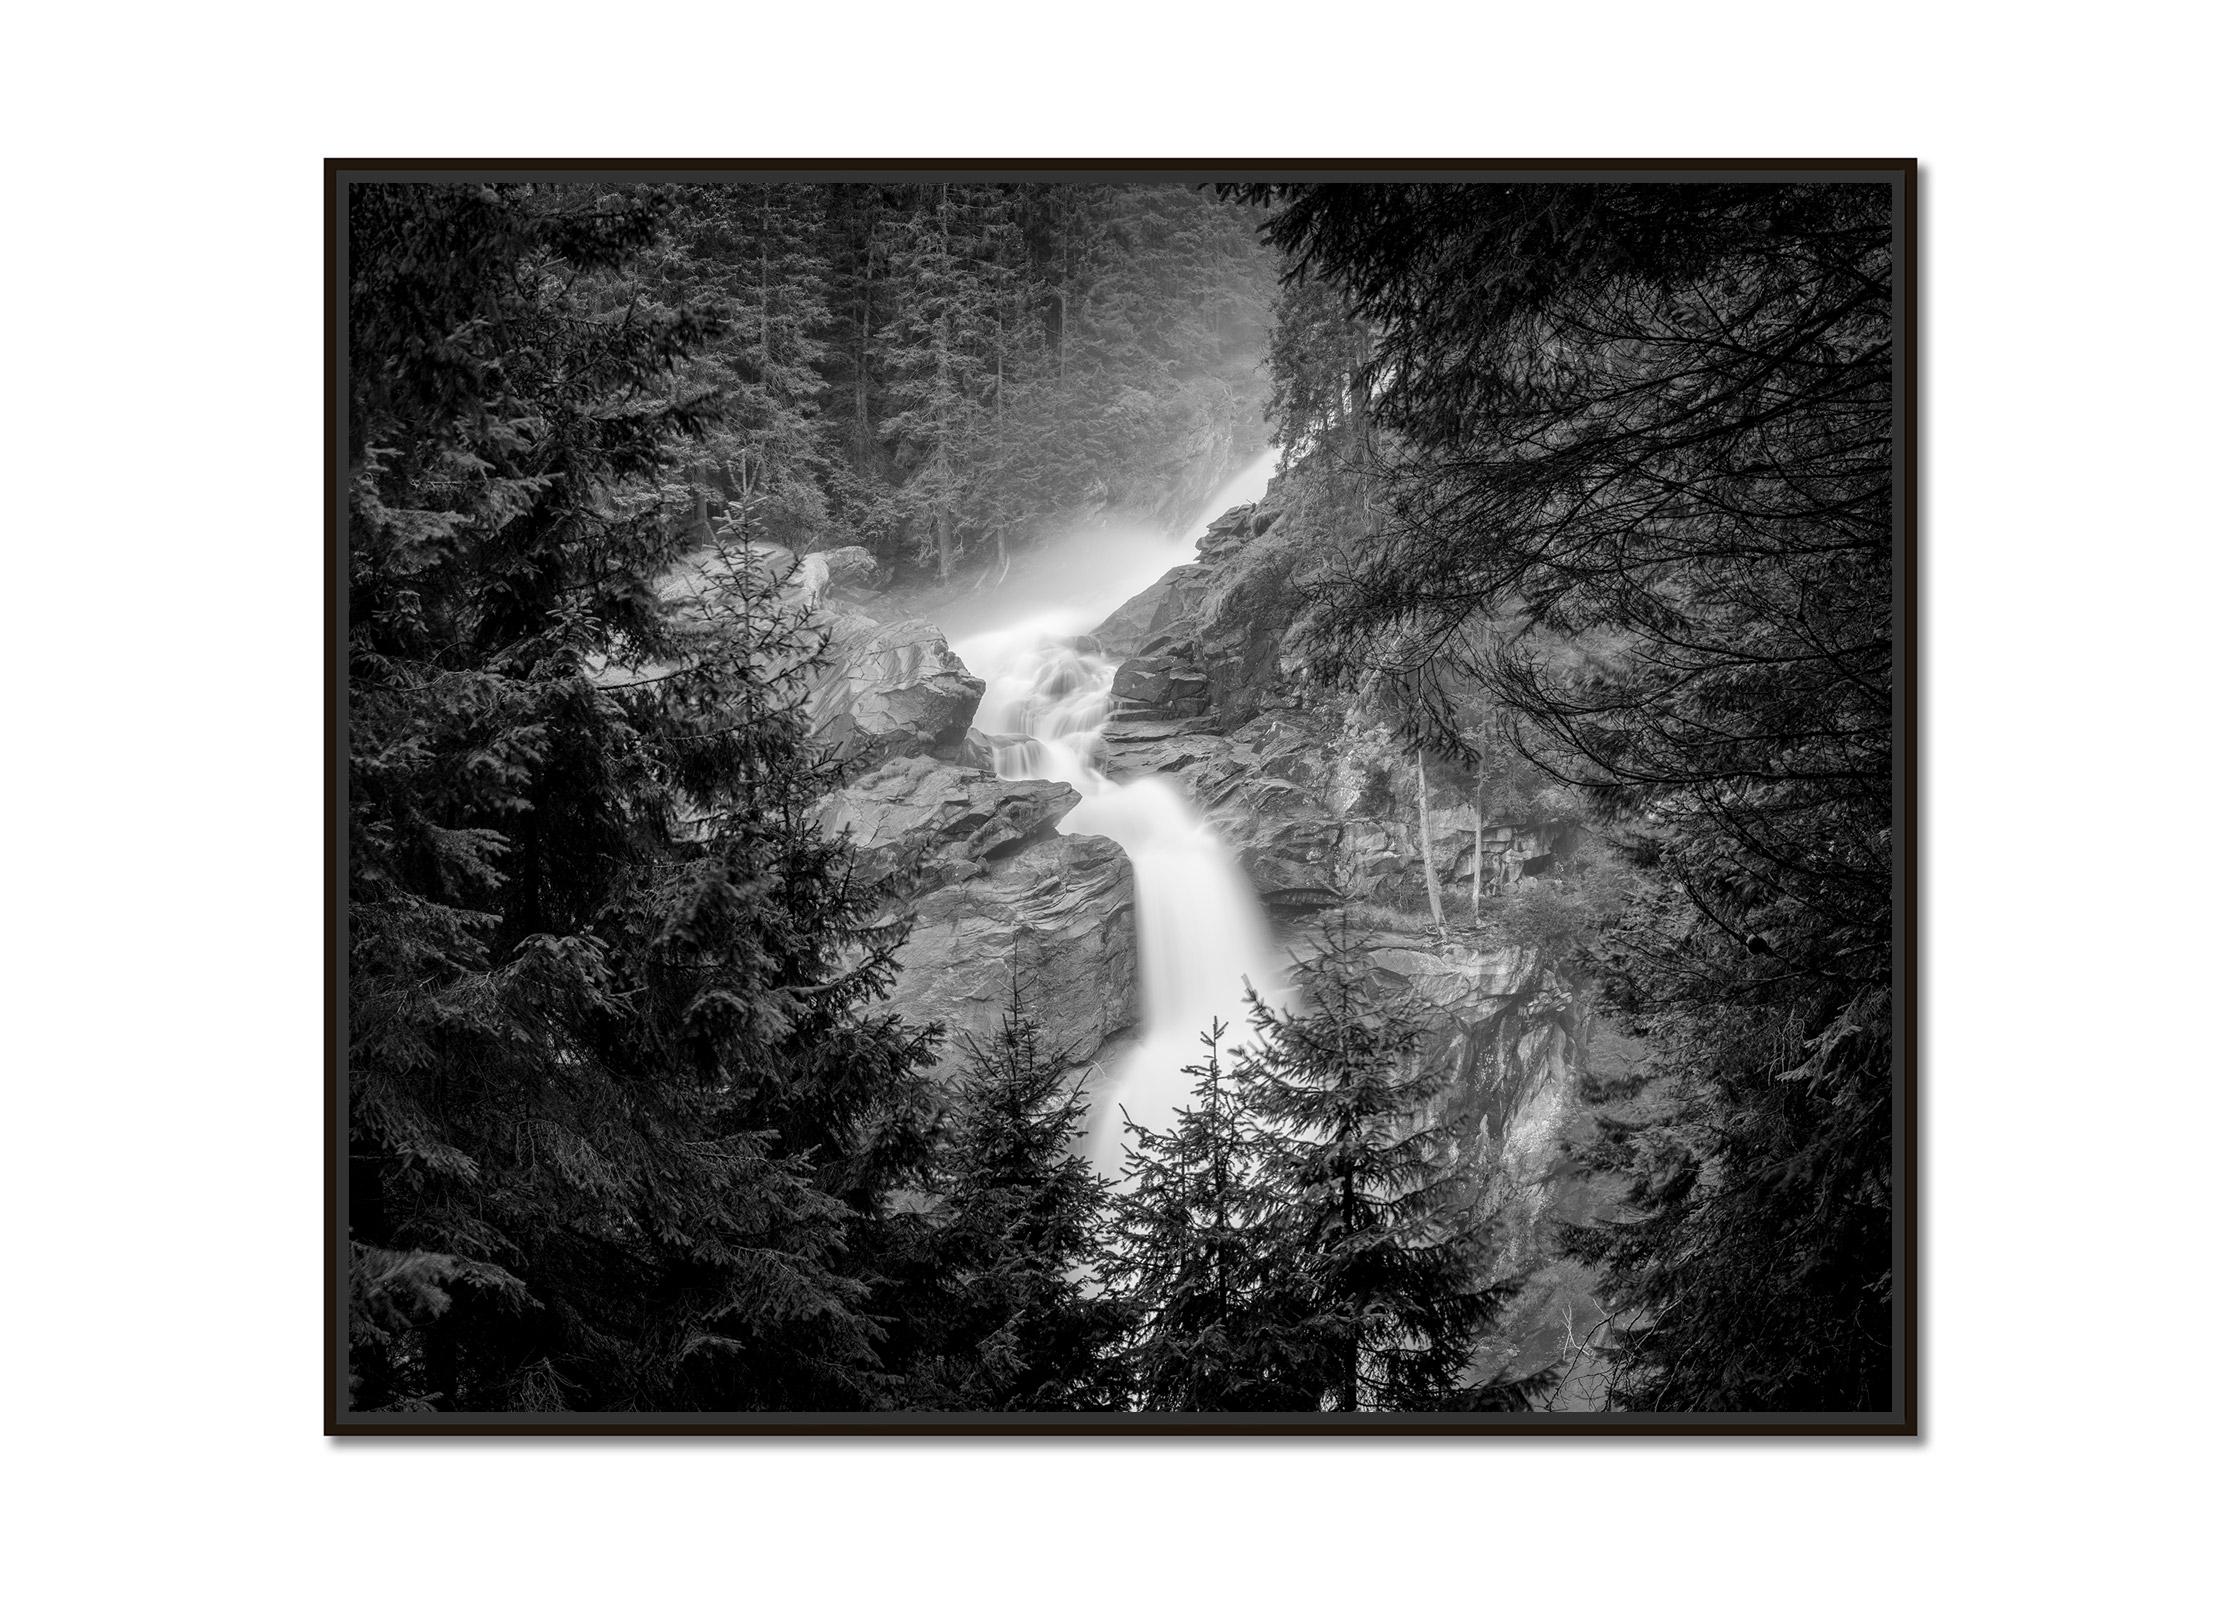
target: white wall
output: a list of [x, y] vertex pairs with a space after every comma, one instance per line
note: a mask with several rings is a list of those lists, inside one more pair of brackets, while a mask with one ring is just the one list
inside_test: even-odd
[[[6, 420], [12, 657], [5, 1027], [9, 1561], [26, 1594], [1206, 1593], [1373, 1593], [1826, 1595], [2204, 1593], [2229, 1492], [2229, 1272], [2231, 868], [2209, 829], [2122, 874], [2060, 871], [2073, 822], [2137, 793], [2218, 815], [2232, 804], [2232, 236], [2228, 37], [2211, 7], [1716, 4], [1274, 7], [1243, 17], [1188, 3], [1015, 8], [999, 27], [949, 7], [395, 3], [382, 6], [25, 7], [15, 18], [1, 110], [10, 138]], [[1929, 682], [1928, 1441], [1921, 1445], [760, 1444], [342, 1447], [319, 1438], [320, 159], [322, 155], [1920, 155], [1926, 163]]]

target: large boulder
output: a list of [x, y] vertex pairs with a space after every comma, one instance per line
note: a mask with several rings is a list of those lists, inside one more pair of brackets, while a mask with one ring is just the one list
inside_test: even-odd
[[882, 575], [875, 556], [863, 545], [848, 545], [796, 554], [781, 549], [771, 558], [788, 592], [804, 604], [815, 606], [837, 592], [863, 599], [875, 590]]
[[989, 1038], [1010, 998], [1014, 979], [1053, 1047], [1085, 1060], [1111, 1035], [1131, 1025], [1135, 1014], [1134, 884], [1130, 864], [1121, 846], [1097, 836], [1057, 834], [1057, 825], [1081, 800], [1071, 786], [1042, 780], [1004, 780], [921, 756], [895, 759], [826, 799], [818, 816], [828, 835], [848, 834], [861, 852], [861, 870], [915, 920], [901, 953], [899, 982], [884, 1004], [915, 1020], [947, 1024], [941, 1064], [951, 1071], [967, 1058], [967, 1037]]
[[703, 544], [689, 551], [651, 583], [652, 594], [677, 642], [690, 655], [702, 639], [736, 630], [745, 593], [772, 587], [782, 603], [806, 618], [812, 599], [798, 583], [798, 558], [784, 547], [760, 541]]
[[967, 670], [934, 623], [917, 618], [883, 623], [863, 615], [823, 613], [817, 619], [828, 627], [832, 642], [828, 661], [809, 693], [807, 708], [816, 736], [835, 747], [843, 760], [861, 763], [926, 752], [955, 760], [964, 756], [969, 729], [986, 685]]
[[1111, 688], [1112, 697], [1180, 716], [1203, 715], [1208, 708], [1208, 682], [1204, 675], [1191, 669], [1187, 662], [1174, 656], [1130, 658], [1117, 669]]
[[868, 592], [877, 586], [883, 575], [876, 558], [867, 547], [860, 545], [844, 545], [818, 553], [825, 564], [828, 584], [839, 589]]
[[1080, 795], [1066, 784], [1032, 779], [1007, 781], [921, 755], [892, 760], [826, 799], [817, 818], [829, 834], [849, 833], [860, 853], [860, 872], [892, 893], [903, 893], [979, 875], [985, 864], [1054, 834], [1057, 822], [1080, 803]]
[[1092, 835], [1056, 835], [994, 859], [978, 874], [912, 899], [913, 930], [900, 953], [900, 978], [885, 1004], [913, 1019], [943, 1022], [942, 1066], [951, 1071], [968, 1059], [968, 1039], [991, 1039], [1012, 996], [1014, 978], [1030, 1012], [1043, 1024], [1045, 1043], [1074, 1060], [1085, 1061], [1135, 1021], [1134, 883], [1128, 857], [1116, 842]]

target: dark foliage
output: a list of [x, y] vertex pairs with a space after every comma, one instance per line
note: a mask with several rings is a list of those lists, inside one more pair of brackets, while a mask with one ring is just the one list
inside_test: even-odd
[[1077, 1065], [1051, 1053], [1036, 1022], [1016, 990], [993, 1038], [966, 1040], [969, 1062], [949, 1084], [952, 1114], [934, 1173], [940, 1207], [926, 1228], [931, 1268], [897, 1341], [907, 1341], [912, 1408], [965, 1411], [1116, 1409], [1125, 1404], [1119, 1370], [1107, 1357], [1126, 1329], [1121, 1303], [1098, 1293], [1090, 1272], [1101, 1250], [1107, 1188], [1075, 1148], [1088, 1108]]
[[844, 845], [822, 839], [807, 808], [835, 777], [809, 744], [796, 702], [816, 648], [751, 565], [732, 570], [690, 651], [673, 638], [650, 589], [683, 537], [657, 480], [704, 410], [674, 376], [712, 330], [699, 316], [660, 314], [630, 292], [626, 274], [659, 226], [648, 205], [518, 189], [418, 185], [357, 188], [350, 206], [350, 1178], [355, 1406], [490, 1410], [858, 1406], [879, 1400], [878, 1328], [864, 1307], [884, 1244], [883, 1199], [923, 1163], [929, 1122], [922, 1036], [866, 1010], [884, 993], [900, 928], [876, 928]]
[[[1590, 796], [1642, 868], [1643, 892], [1599, 944], [1610, 999], [1659, 1041], [1681, 1111], [1653, 1127], [1611, 1125], [1587, 1159], [1631, 1174], [1639, 1220], [1581, 1237], [1630, 1311], [1615, 1399], [1653, 1409], [1884, 1409], [1890, 1397], [1892, 679], [1891, 222], [1887, 190], [1869, 185], [1304, 185], [1250, 196], [1284, 202], [1268, 229], [1295, 265], [1343, 291], [1346, 312], [1378, 330], [1374, 352], [1352, 376], [1388, 446], [1372, 464], [1375, 511], [1323, 566], [1304, 643], [1327, 676], [1395, 684], [1425, 742], [1468, 750], [1472, 727], [1501, 726], [1524, 757]], [[1335, 413], [1329, 448], [1352, 447]]]
[[1283, 1298], [1298, 1319], [1289, 1338], [1310, 1349], [1323, 1407], [1338, 1410], [1440, 1410], [1463, 1404], [1459, 1381], [1505, 1293], [1489, 1279], [1491, 1244], [1475, 1227], [1455, 1130], [1442, 1116], [1453, 1073], [1425, 1058], [1426, 1017], [1408, 993], [1382, 994], [1363, 951], [1341, 933], [1308, 961], [1300, 1011], [1276, 1010], [1255, 994], [1249, 999], [1252, 1040], [1239, 1057], [1240, 1096], [1255, 1124], [1255, 1221], [1284, 1281]]
[[1272, 257], [1237, 210], [1182, 185], [949, 184], [683, 185], [637, 286], [655, 306], [720, 316], [725, 327], [682, 374], [711, 393], [707, 432], [683, 459], [709, 531], [791, 544], [864, 543], [888, 561], [931, 566], [944, 581], [1002, 567], [1012, 553], [1057, 522], [1108, 514], [1165, 524], [1195, 507], [1228, 469], [1257, 450]]
[[1134, 1323], [1128, 1366], [1133, 1402], [1142, 1409], [1250, 1411], [1507, 1409], [1521, 1403], [1515, 1389], [1465, 1378], [1509, 1289], [1492, 1278], [1493, 1241], [1472, 1208], [1454, 1130], [1443, 1117], [1452, 1074], [1428, 1062], [1422, 1046], [1426, 1017], [1404, 996], [1382, 996], [1361, 952], [1342, 937], [1310, 960], [1301, 1011], [1280, 1010], [1248, 994], [1252, 1036], [1223, 1069], [1220, 1024], [1203, 1036], [1205, 1058], [1188, 1070], [1196, 1090], [1171, 1134], [1132, 1125], [1106, 1281]]
[[1127, 1353], [1133, 1406], [1158, 1411], [1296, 1411], [1317, 1409], [1327, 1375], [1327, 1353], [1267, 1222], [1271, 1206], [1254, 1169], [1253, 1137], [1235, 1082], [1221, 1062], [1222, 1023], [1203, 1035], [1204, 1059], [1186, 1070], [1196, 1086], [1172, 1133], [1162, 1133], [1130, 1122], [1122, 1182], [1114, 1197], [1113, 1245], [1105, 1269], [1106, 1287], [1126, 1308], [1136, 1331]]

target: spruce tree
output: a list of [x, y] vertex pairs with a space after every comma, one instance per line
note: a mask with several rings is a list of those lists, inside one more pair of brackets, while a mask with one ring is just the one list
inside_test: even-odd
[[1263, 350], [1274, 255], [1256, 242], [1249, 217], [1183, 185], [954, 184], [698, 185], [628, 191], [671, 200], [668, 222], [630, 287], [667, 309], [719, 318], [725, 331], [681, 366], [672, 381], [708, 391], [707, 431], [678, 455], [709, 524], [798, 546], [841, 536], [874, 545], [882, 556], [957, 573], [982, 562], [997, 569], [1052, 521], [1108, 514], [1173, 526], [1236, 461], [1258, 449]]
[[1457, 1386], [1504, 1294], [1487, 1276], [1491, 1251], [1473, 1224], [1454, 1130], [1439, 1115], [1454, 1075], [1424, 1049], [1427, 1017], [1407, 993], [1382, 994], [1364, 953], [1343, 930], [1308, 961], [1300, 1011], [1278, 1010], [1254, 993], [1250, 998], [1251, 1043], [1240, 1053], [1239, 1094], [1255, 1125], [1255, 1225], [1285, 1276], [1284, 1296], [1298, 1320], [1291, 1338], [1310, 1349], [1323, 1404], [1334, 1410], [1438, 1410], [1464, 1403]]
[[1300, 1279], [1279, 1256], [1285, 1244], [1265, 1222], [1271, 1208], [1255, 1175], [1251, 1132], [1234, 1080], [1221, 1063], [1224, 1025], [1216, 1021], [1202, 1038], [1204, 1058], [1184, 1069], [1193, 1082], [1192, 1100], [1167, 1134], [1130, 1121], [1106, 1275], [1107, 1290], [1126, 1305], [1134, 1330], [1127, 1358], [1134, 1407], [1150, 1411], [1296, 1411], [1317, 1409], [1323, 1380], [1324, 1352], [1296, 1294]]
[[350, 194], [349, 1182], [355, 1406], [476, 1410], [821, 1407], [876, 1403], [881, 1382], [866, 1283], [882, 1247], [884, 1197], [924, 1160], [928, 1050], [920, 1033], [866, 1012], [886, 989], [899, 930], [876, 932], [845, 843], [824, 840], [809, 812], [836, 776], [807, 741], [799, 690], [817, 650], [759, 569], [733, 569], [709, 602], [721, 613], [684, 648], [651, 591], [688, 536], [670, 471], [674, 444], [699, 425], [701, 398], [669, 381], [710, 331], [701, 318], [660, 315], [625, 292], [659, 221], [648, 204], [563, 190], [400, 184]]
[[966, 1037], [967, 1063], [949, 1083], [950, 1117], [934, 1176], [942, 1213], [932, 1232], [936, 1279], [917, 1304], [910, 1338], [921, 1348], [913, 1369], [913, 1405], [927, 1410], [1107, 1410], [1123, 1399], [1108, 1353], [1124, 1328], [1124, 1307], [1096, 1291], [1090, 1273], [1102, 1246], [1107, 1187], [1076, 1147], [1088, 1107], [1079, 1066], [1051, 1052], [1015, 980], [1012, 999], [991, 1038]]
[[889, 254], [894, 264], [895, 315], [882, 334], [890, 410], [881, 427], [905, 476], [891, 496], [892, 514], [934, 559], [941, 582], [949, 582], [973, 537], [979, 470], [993, 447], [997, 364], [1003, 333], [1002, 312], [1009, 295], [999, 238], [1005, 225], [994, 196], [973, 185], [938, 184], [928, 204], [895, 224]]
[[667, 303], [708, 316], [720, 329], [683, 367], [681, 379], [709, 391], [706, 431], [680, 450], [680, 463], [716, 500], [712, 518], [731, 534], [803, 547], [821, 539], [831, 528], [830, 483], [838, 468], [824, 422], [826, 336], [835, 323], [833, 270], [819, 250], [825, 203], [820, 186], [777, 184], [694, 185], [676, 191], [661, 249], [649, 265]]

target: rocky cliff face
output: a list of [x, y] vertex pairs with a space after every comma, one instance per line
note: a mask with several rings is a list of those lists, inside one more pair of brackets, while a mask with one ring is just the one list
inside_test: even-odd
[[1306, 540], [1283, 529], [1281, 511], [1246, 505], [1216, 518], [1200, 541], [1197, 561], [1178, 567], [1113, 614], [1095, 633], [1104, 652], [1123, 659], [1113, 686], [1118, 720], [1212, 717], [1217, 725], [1230, 728], [1267, 702], [1289, 700], [1281, 669], [1281, 643], [1298, 609], [1290, 581], [1306, 552]]
[[[1358, 900], [1422, 905], [1422, 822], [1414, 799], [1414, 760], [1382, 723], [1355, 704], [1304, 683], [1285, 658], [1284, 641], [1302, 606], [1294, 580], [1308, 547], [1273, 496], [1268, 504], [1235, 508], [1210, 525], [1195, 562], [1175, 569], [1100, 625], [1095, 637], [1107, 653], [1124, 657], [1114, 677], [1114, 717], [1106, 736], [1105, 763], [1118, 776], [1157, 772], [1180, 784], [1236, 847], [1250, 879], [1276, 914]], [[1442, 884], [1466, 897], [1474, 882], [1482, 898], [1544, 870], [1567, 843], [1562, 827], [1530, 815], [1485, 814], [1462, 784], [1435, 766], [1429, 773], [1431, 863]]]

